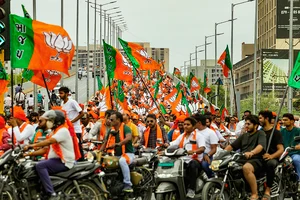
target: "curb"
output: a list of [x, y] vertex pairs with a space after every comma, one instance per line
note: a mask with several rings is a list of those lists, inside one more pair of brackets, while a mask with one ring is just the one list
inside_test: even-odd
[[[33, 88], [28, 88], [30, 89], [24, 90], [25, 95], [26, 94], [32, 92], [33, 92]], [[65, 79], [69, 78], [75, 75], [76, 73], [77, 72], [73, 72], [69, 74], [71, 75], [69, 77], [67, 76], [62, 79]], [[37, 89], [40, 89], [44, 87], [38, 86]]]

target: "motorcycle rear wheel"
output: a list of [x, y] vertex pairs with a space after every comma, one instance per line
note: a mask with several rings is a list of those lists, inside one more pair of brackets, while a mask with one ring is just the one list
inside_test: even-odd
[[142, 192], [144, 194], [142, 194], [136, 198], [134, 199], [137, 200], [151, 200], [152, 198], [152, 188], [150, 187], [148, 188], [146, 188], [148, 189]]
[[[82, 182], [84, 183], [78, 183], [80, 189], [82, 193], [82, 197], [79, 196], [77, 189], [75, 185], [71, 185], [70, 187], [66, 189], [65, 194], [68, 195], [74, 195], [74, 199], [87, 200], [105, 200], [104, 194], [100, 192], [98, 187], [95, 184], [87, 182]], [[68, 199], [70, 199], [69, 197]]]
[[227, 200], [229, 199], [229, 195], [228, 194], [224, 189], [222, 197], [221, 195], [220, 197], [221, 186], [220, 184], [212, 182], [207, 182], [204, 186], [202, 192], [202, 196], [201, 200]]
[[0, 194], [0, 199], [5, 200], [14, 200], [14, 197], [12, 189], [6, 187], [2, 190], [4, 191]]

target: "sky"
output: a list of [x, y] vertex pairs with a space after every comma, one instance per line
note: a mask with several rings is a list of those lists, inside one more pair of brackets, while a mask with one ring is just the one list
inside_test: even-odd
[[[103, 7], [105, 10], [114, 7], [120, 7], [114, 11], [121, 11], [129, 29], [122, 34], [123, 40], [135, 42], [150, 42], [151, 47], [160, 48], [169, 48], [170, 58], [170, 65], [169, 69], [172, 73], [174, 67], [178, 68], [184, 65], [184, 61], [190, 60], [190, 53], [195, 52], [195, 46], [202, 45], [205, 43], [205, 36], [213, 35], [215, 32], [215, 23], [226, 21], [231, 19], [231, 4], [240, 2], [245, 0], [117, 0], [117, 2]], [[241, 43], [254, 43], [254, 2], [249, 2], [241, 5], [235, 6], [234, 13], [234, 18], [238, 18], [234, 22], [234, 63], [238, 62], [241, 58]], [[62, 0], [36, 0], [37, 4], [36, 15], [37, 20], [52, 24], [61, 25], [60, 6]], [[64, 27], [69, 34], [74, 43], [76, 42], [76, 0], [64, 0]], [[79, 45], [83, 46], [87, 44], [87, 4], [85, 0], [79, 0]], [[231, 22], [218, 25], [218, 33], [223, 33], [225, 34], [218, 36], [217, 58], [220, 56], [228, 44], [230, 49], [231, 33]], [[25, 5], [26, 9], [32, 16], [33, 8], [33, 0], [11, 0], [11, 13], [23, 16], [21, 4]], [[94, 44], [94, 9], [90, 8], [89, 18], [90, 32], [90, 44]], [[207, 59], [215, 59], [215, 46], [214, 37], [212, 37], [207, 40], [213, 43], [207, 47]], [[99, 21], [100, 17], [97, 13], [97, 31], [96, 40], [100, 39], [99, 28]], [[113, 0], [95, 0], [100, 4], [108, 3]], [[204, 52], [200, 52], [197, 59], [204, 59]], [[204, 50], [204, 46], [198, 48], [198, 51]], [[96, 1], [90, 0], [92, 2]]]

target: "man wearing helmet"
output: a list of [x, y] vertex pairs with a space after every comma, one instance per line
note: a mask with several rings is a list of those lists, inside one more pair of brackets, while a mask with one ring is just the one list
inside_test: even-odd
[[48, 129], [52, 129], [53, 132], [49, 134], [47, 139], [41, 142], [29, 145], [24, 147], [25, 152], [28, 148], [45, 147], [34, 152], [29, 153], [29, 156], [35, 156], [42, 155], [48, 152], [48, 159], [40, 162], [36, 164], [36, 170], [39, 176], [43, 186], [46, 192], [50, 195], [50, 199], [59, 199], [54, 190], [51, 181], [49, 174], [55, 174], [70, 169], [74, 166], [76, 154], [75, 156], [75, 146], [74, 141], [69, 131], [68, 126], [65, 121], [65, 116], [63, 112], [58, 110], [51, 110], [44, 113], [41, 117], [46, 120], [46, 125]]

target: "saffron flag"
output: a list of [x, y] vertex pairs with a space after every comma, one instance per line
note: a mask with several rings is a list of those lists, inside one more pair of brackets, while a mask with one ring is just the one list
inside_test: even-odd
[[33, 70], [56, 70], [64, 73], [69, 75], [68, 70], [71, 65], [74, 54], [74, 46], [68, 34], [62, 27], [48, 24], [27, 18], [10, 14], [10, 32], [11, 54], [11, 64], [12, 68], [23, 68]]
[[8, 76], [5, 69], [2, 64], [2, 62], [0, 62], [0, 95], [5, 93], [8, 89], [7, 86], [9, 82], [8, 80]]
[[206, 72], [204, 72], [204, 93], [208, 94], [209, 92], [210, 94], [211, 90], [208, 86], [208, 78]]
[[230, 55], [228, 45], [227, 46], [225, 50], [220, 57], [218, 61], [218, 65], [219, 63], [222, 67], [223, 71], [223, 75], [227, 78], [228, 76], [228, 72], [232, 70], [232, 65], [230, 59]]
[[181, 104], [182, 100], [182, 93], [180, 90], [178, 93], [178, 97], [177, 95], [176, 99], [171, 106], [172, 110], [172, 114], [175, 114], [180, 113], [182, 106]]
[[300, 53], [298, 53], [298, 55], [294, 65], [294, 67], [290, 76], [288, 80], [288, 86], [289, 86], [295, 89], [300, 89]]
[[129, 42], [127, 42], [119, 38], [119, 41], [123, 48], [126, 54], [134, 67], [139, 69], [142, 70], [160, 70], [160, 66], [159, 63], [158, 63], [149, 56], [143, 47], [135, 43]]
[[210, 107], [210, 111], [212, 115], [215, 115], [216, 113], [213, 105], [211, 104], [213, 103], [209, 103]]
[[[48, 90], [53, 90], [54, 88], [60, 80], [61, 78], [61, 74], [57, 72], [59, 71], [53, 70], [34, 70], [24, 69], [22, 75], [22, 77], [33, 83], [42, 87], [46, 88], [50, 89]], [[25, 8], [23, 4], [22, 6], [23, 12], [24, 13], [24, 17], [29, 18], [31, 18], [29, 14]], [[46, 87], [45, 82], [47, 85], [47, 87]]]
[[175, 67], [173, 73], [173, 75], [177, 75], [180, 76], [181, 74], [180, 70], [179, 69]]
[[[53, 90], [61, 78], [61, 74], [54, 70], [32, 70], [24, 69], [22, 75], [22, 77], [31, 82], [42, 87], [46, 88], [46, 87], [45, 83], [46, 83], [49, 90]], [[45, 78], [45, 82], [44, 81]]]
[[189, 77], [188, 82], [188, 86], [191, 92], [199, 90], [201, 88], [199, 83], [197, 79], [193, 74], [191, 71]]
[[109, 78], [112, 79], [114, 78], [118, 80], [124, 80], [122, 81], [132, 82], [133, 79], [132, 68], [129, 63], [125, 58], [118, 50], [113, 47], [109, 45], [103, 40], [103, 44], [105, 60], [106, 68], [108, 75]]
[[226, 110], [226, 106], [225, 108], [223, 104], [220, 109], [221, 115], [221, 119], [224, 120], [225, 120], [226, 116], [229, 116], [229, 113], [227, 109]]

